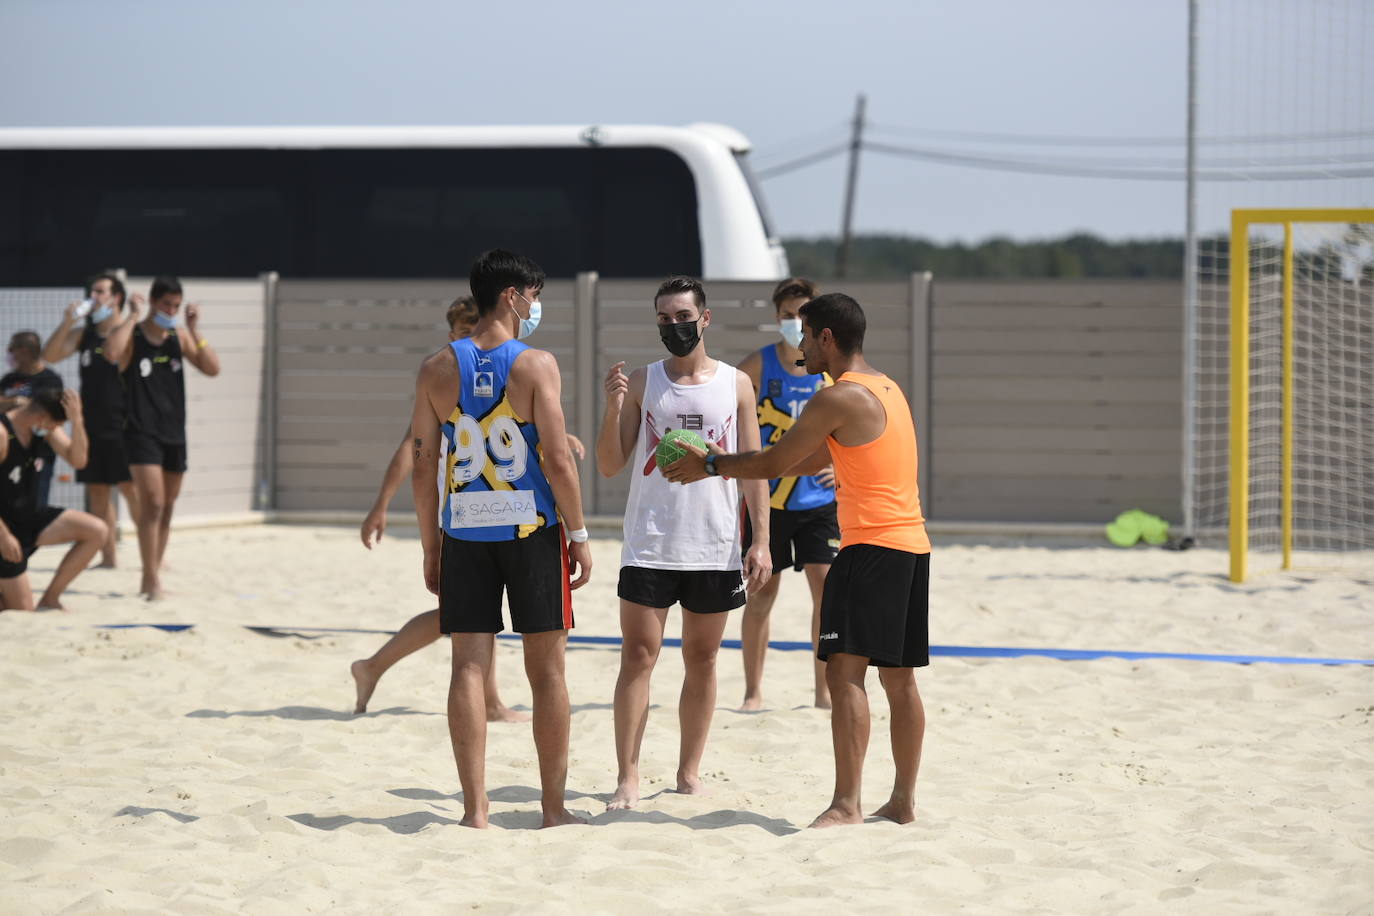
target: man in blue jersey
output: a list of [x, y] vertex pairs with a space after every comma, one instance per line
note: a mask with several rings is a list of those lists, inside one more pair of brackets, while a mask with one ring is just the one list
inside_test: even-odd
[[[533, 728], [542, 786], [543, 827], [581, 822], [565, 806], [570, 710], [564, 674], [567, 630], [573, 626], [571, 591], [588, 581], [591, 565], [576, 466], [565, 441], [566, 427], [560, 400], [560, 373], [554, 356], [521, 343], [539, 324], [544, 273], [531, 259], [499, 249], [481, 254], [471, 270], [470, 285], [480, 316], [471, 336], [454, 342], [425, 361], [419, 371], [412, 423], [413, 459], [412, 486], [424, 553], [424, 581], [439, 598], [441, 631], [452, 636], [452, 669], [448, 703], [449, 729], [463, 793], [464, 825], [481, 828], [488, 826], [488, 800], [485, 788], [486, 713], [483, 684], [493, 659], [495, 634], [504, 630], [501, 611], [503, 591], [508, 599], [512, 628], [522, 634], [526, 670], [533, 697]], [[434, 483], [436, 467], [442, 469], [443, 499]]]
[[[771, 578], [748, 598], [742, 623], [742, 650], [745, 678], [745, 696], [740, 709], [750, 711], [762, 708], [761, 682], [769, 636], [769, 618], [777, 596], [782, 572], [789, 567], [804, 572], [813, 604], [811, 631], [813, 649], [818, 637], [821, 599], [826, 576], [838, 550], [840, 534], [837, 521], [833, 469], [827, 468], [813, 476], [794, 476], [770, 480], [770, 544], [773, 572]], [[804, 278], [789, 278], [778, 284], [772, 295], [782, 340], [747, 356], [739, 366], [753, 384], [763, 447], [775, 444], [792, 425], [813, 394], [830, 383], [824, 373], [809, 373], [797, 364], [802, 357], [799, 347], [802, 335], [799, 309], [820, 294], [816, 284]], [[814, 706], [831, 708], [824, 663], [814, 659]], [[746, 517], [744, 547], [748, 549], [752, 533]]]

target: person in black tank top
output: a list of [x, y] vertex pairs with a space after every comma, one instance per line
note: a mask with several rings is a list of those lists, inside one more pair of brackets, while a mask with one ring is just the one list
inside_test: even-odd
[[[107, 535], [105, 523], [89, 513], [43, 505], [40, 494], [40, 477], [46, 463], [44, 443], [78, 469], [87, 461], [87, 442], [79, 397], [73, 391], [55, 392], [43, 390], [36, 392], [27, 404], [0, 414], [0, 610], [62, 609], [61, 596], [66, 587], [90, 562]], [[59, 565], [41, 599], [36, 606], [27, 576], [27, 559], [39, 546], [75, 542]], [[64, 421], [71, 420], [72, 430], [70, 438], [61, 427]], [[46, 441], [38, 437], [39, 432], [46, 433]]]
[[160, 572], [169, 535], [171, 518], [187, 466], [184, 363], [188, 362], [208, 377], [220, 373], [218, 356], [199, 331], [200, 308], [193, 304], [186, 306], [184, 325], [180, 316], [183, 294], [179, 280], [164, 275], [155, 279], [149, 292], [150, 312], [144, 320], [119, 325], [107, 340], [106, 351], [121, 369], [126, 399], [124, 443], [137, 497], [138, 511], [136, 518], [142, 570], [140, 593], [152, 601], [163, 597]]
[[76, 480], [86, 485], [90, 512], [105, 521], [110, 534], [101, 550], [101, 568], [116, 567], [116, 486], [125, 499], [131, 519], [138, 519], [137, 503], [124, 442], [126, 399], [120, 369], [108, 350], [108, 338], [124, 324], [134, 322], [143, 298], [135, 293], [126, 309], [126, 293], [122, 281], [111, 273], [91, 277], [86, 286], [87, 301], [68, 305], [62, 321], [44, 345], [43, 358], [52, 364], [78, 353], [81, 402], [90, 444], [87, 466], [77, 471]]
[[[36, 391], [47, 390], [60, 395], [64, 387], [61, 376], [43, 362], [41, 340], [35, 331], [25, 330], [14, 334], [8, 344], [12, 370], [0, 378], [0, 411], [6, 411], [26, 403]], [[55, 464], [53, 451], [41, 440], [34, 446], [44, 461], [38, 484], [38, 500], [40, 505], [47, 504]]]

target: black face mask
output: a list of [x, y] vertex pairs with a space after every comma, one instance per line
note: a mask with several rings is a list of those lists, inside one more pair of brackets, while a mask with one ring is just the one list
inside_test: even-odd
[[678, 323], [658, 325], [660, 337], [665, 346], [672, 355], [679, 357], [684, 357], [694, 350], [700, 341], [701, 336], [696, 320]]

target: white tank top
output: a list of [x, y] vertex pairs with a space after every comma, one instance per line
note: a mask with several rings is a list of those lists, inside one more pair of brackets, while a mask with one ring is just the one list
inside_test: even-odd
[[624, 519], [622, 565], [671, 570], [734, 570], [741, 569], [739, 496], [736, 481], [715, 477], [685, 485], [668, 482], [657, 469], [655, 452], [660, 439], [671, 429], [691, 429], [728, 452], [737, 451], [737, 369], [717, 359], [714, 376], [702, 385], [682, 385], [668, 380], [662, 360], [648, 367], [638, 439], [630, 460], [631, 483]]

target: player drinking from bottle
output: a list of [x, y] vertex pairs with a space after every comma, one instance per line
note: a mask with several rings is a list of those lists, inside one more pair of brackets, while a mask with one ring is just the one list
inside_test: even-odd
[[54, 364], [79, 351], [80, 396], [90, 442], [88, 465], [77, 471], [76, 479], [86, 485], [91, 513], [105, 521], [109, 533], [102, 549], [101, 567], [116, 567], [116, 520], [115, 487], [125, 499], [131, 518], [139, 519], [136, 496], [124, 443], [126, 396], [117, 361], [108, 350], [108, 338], [119, 326], [136, 321], [141, 297], [134, 294], [127, 309], [124, 283], [117, 277], [107, 273], [92, 278], [86, 286], [87, 300], [69, 305], [60, 324], [44, 345], [43, 359]]
[[679, 704], [681, 738], [676, 790], [685, 793], [702, 793], [700, 765], [715, 705], [716, 685], [715, 664], [729, 611], [746, 603], [746, 588], [758, 588], [771, 574], [768, 536], [767, 487], [763, 481], [750, 481], [742, 486], [756, 538], [741, 559], [738, 488], [735, 482], [719, 478], [688, 489], [671, 486], [656, 470], [656, 448], [669, 430], [692, 430], [722, 449], [758, 449], [760, 440], [749, 378], [737, 369], [708, 356], [702, 334], [711, 324], [704, 290], [699, 280], [678, 276], [663, 282], [653, 300], [658, 332], [671, 357], [624, 375], [622, 362], [611, 367], [605, 379], [606, 405], [597, 442], [598, 467], [609, 478], [629, 464], [631, 484], [624, 520], [624, 538], [618, 591], [623, 645], [613, 708], [619, 783], [607, 808], [633, 808], [639, 801], [639, 755], [648, 714], [650, 678], [660, 652], [668, 610], [676, 603], [683, 606], [682, 651], [685, 674]]
[[[747, 599], [742, 624], [742, 651], [746, 691], [741, 710], [751, 711], [763, 707], [761, 684], [769, 636], [769, 618], [778, 593], [782, 572], [790, 567], [804, 572], [812, 599], [811, 635], [814, 649], [818, 637], [822, 588], [839, 546], [840, 533], [836, 517], [833, 467], [826, 467], [813, 476], [787, 476], [770, 480], [770, 539], [773, 575]], [[828, 376], [799, 367], [801, 332], [800, 308], [820, 293], [814, 282], [801, 278], [789, 278], [779, 283], [772, 294], [781, 340], [745, 357], [740, 366], [753, 385], [763, 446], [774, 444], [790, 429], [812, 396], [829, 383]], [[814, 704], [821, 709], [831, 707], [824, 665], [814, 658]], [[750, 544], [751, 530], [746, 524], [744, 539], [746, 549]]]
[[868, 666], [876, 666], [891, 710], [890, 730], [895, 773], [892, 795], [874, 814], [904, 824], [915, 819], [914, 794], [926, 719], [912, 669], [928, 665], [927, 603], [930, 545], [922, 517], [917, 484], [917, 445], [910, 409], [897, 383], [866, 363], [862, 350], [867, 321], [857, 301], [837, 292], [816, 298], [799, 309], [803, 325], [802, 351], [808, 371], [830, 373], [836, 384], [817, 393], [789, 431], [768, 449], [752, 453], [707, 455], [699, 448], [663, 469], [666, 478], [686, 484], [720, 475], [749, 479], [813, 473], [834, 459], [842, 546], [824, 585], [818, 657], [824, 661], [833, 705], [832, 732], [836, 772], [833, 802], [811, 825], [816, 828], [863, 821], [860, 794], [863, 764], [869, 738], [869, 709], [864, 682]]

